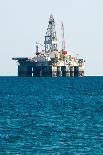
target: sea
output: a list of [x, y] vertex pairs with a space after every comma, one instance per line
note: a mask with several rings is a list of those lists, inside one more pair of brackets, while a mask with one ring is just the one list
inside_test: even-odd
[[63, 77], [57, 78], [55, 77], [51, 78], [47, 78], [42, 77], [38, 78], [28, 77], [0, 77], [0, 155], [103, 155], [103, 77], [93, 77], [85, 76], [83, 77], [69, 78]]

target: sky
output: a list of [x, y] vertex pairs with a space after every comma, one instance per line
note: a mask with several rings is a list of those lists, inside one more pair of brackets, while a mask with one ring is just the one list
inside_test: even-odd
[[11, 59], [14, 57], [33, 57], [35, 50], [35, 43], [36, 41], [43, 44], [45, 34], [48, 24], [50, 14], [53, 14], [56, 24], [57, 33], [59, 45], [58, 46], [61, 50], [61, 21], [63, 21], [64, 25], [66, 48], [74, 57], [78, 53], [80, 58], [84, 58], [86, 60], [85, 65], [85, 76], [99, 76], [103, 75], [103, 0], [0, 0], [0, 76], [17, 76], [17, 63]]

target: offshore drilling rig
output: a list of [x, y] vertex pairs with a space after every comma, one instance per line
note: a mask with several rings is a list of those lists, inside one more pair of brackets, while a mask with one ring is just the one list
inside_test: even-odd
[[66, 50], [65, 49], [64, 29], [63, 21], [61, 25], [62, 39], [62, 49], [60, 50], [58, 50], [57, 43], [57, 37], [55, 27], [55, 21], [53, 15], [50, 15], [47, 31], [45, 36], [44, 45], [43, 47], [46, 48], [41, 51], [38, 50], [39, 44], [40, 43], [36, 43], [36, 51], [34, 55], [35, 56], [31, 58], [25, 57], [20, 57], [12, 58], [12, 60], [16, 60], [18, 63], [18, 76], [21, 77], [62, 77], [77, 77], [84, 76], [84, 60], [80, 58], [74, 57]]

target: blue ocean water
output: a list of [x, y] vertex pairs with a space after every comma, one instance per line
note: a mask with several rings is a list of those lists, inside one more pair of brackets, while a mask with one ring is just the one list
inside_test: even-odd
[[0, 155], [103, 155], [103, 77], [93, 77], [71, 78], [36, 78], [0, 77]]

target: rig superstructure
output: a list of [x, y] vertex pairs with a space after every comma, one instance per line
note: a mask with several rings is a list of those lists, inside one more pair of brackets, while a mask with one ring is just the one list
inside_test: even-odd
[[63, 21], [61, 25], [62, 39], [62, 49], [60, 50], [58, 50], [57, 43], [57, 37], [55, 27], [55, 21], [53, 15], [50, 15], [49, 23], [45, 37], [44, 43], [44, 47], [45, 49], [41, 51], [38, 50], [39, 43], [36, 43], [36, 52], [34, 56], [35, 57], [30, 58], [26, 57], [20, 57], [12, 58], [12, 60], [16, 60], [18, 63], [18, 76], [22, 77], [58, 77], [62, 76], [71, 77], [77, 77], [84, 76], [84, 60], [80, 58], [74, 57], [67, 51], [65, 49], [64, 30]]

